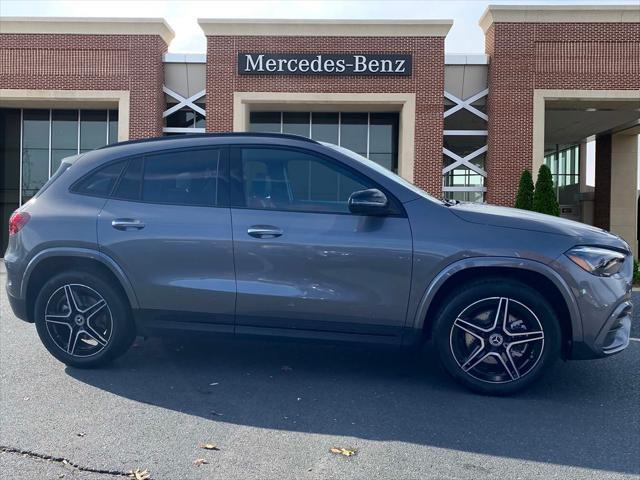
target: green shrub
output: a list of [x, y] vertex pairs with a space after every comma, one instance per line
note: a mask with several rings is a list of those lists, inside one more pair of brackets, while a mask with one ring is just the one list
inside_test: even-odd
[[543, 164], [539, 170], [533, 198], [533, 210], [537, 212], [543, 213], [556, 216], [560, 216], [560, 211], [553, 185], [553, 181], [551, 172], [548, 166]]
[[531, 173], [529, 170], [524, 170], [521, 175], [516, 198], [515, 207], [516, 208], [527, 210], [533, 210], [534, 185]]
[[633, 271], [633, 283], [637, 285], [640, 284], [640, 266], [637, 260], [634, 260]]

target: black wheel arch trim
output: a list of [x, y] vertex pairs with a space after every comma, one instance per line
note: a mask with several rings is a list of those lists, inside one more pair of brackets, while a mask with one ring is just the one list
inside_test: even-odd
[[114, 275], [124, 290], [130, 304], [133, 309], [139, 308], [139, 303], [132, 285], [126, 274], [112, 258], [100, 251], [87, 248], [73, 247], [51, 247], [37, 253], [28, 263], [22, 276], [22, 281], [20, 287], [20, 298], [26, 298], [27, 290], [31, 274], [35, 271], [36, 268], [43, 260], [58, 257], [74, 257], [87, 259], [98, 262], [110, 270]]
[[448, 265], [435, 276], [423, 294], [413, 318], [408, 318], [409, 326], [408, 330], [419, 331], [423, 330], [429, 308], [439, 291], [452, 276], [462, 271], [470, 269], [497, 267], [518, 270], [523, 270], [541, 274], [550, 281], [558, 290], [564, 299], [570, 315], [570, 322], [572, 330], [571, 342], [581, 342], [583, 338], [583, 332], [581, 316], [576, 300], [565, 280], [555, 271], [544, 263], [533, 260], [514, 257], [470, 257], [459, 260]]

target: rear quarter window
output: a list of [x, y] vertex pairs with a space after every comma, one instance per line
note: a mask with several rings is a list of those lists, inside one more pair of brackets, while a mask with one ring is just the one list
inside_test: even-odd
[[109, 164], [89, 174], [72, 187], [72, 191], [83, 194], [98, 196], [109, 196], [127, 161], [118, 161]]

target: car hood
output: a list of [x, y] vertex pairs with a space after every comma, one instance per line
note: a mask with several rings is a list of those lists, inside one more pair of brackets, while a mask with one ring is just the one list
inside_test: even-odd
[[576, 244], [590, 244], [608, 246], [629, 250], [628, 245], [619, 237], [602, 229], [574, 221], [544, 214], [513, 208], [474, 203], [460, 203], [450, 207], [452, 212], [461, 219], [472, 223], [488, 225], [562, 235], [574, 238]]

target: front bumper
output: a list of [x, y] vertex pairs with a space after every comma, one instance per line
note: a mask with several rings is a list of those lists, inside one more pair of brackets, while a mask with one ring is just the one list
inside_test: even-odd
[[604, 355], [611, 355], [619, 352], [623, 350], [629, 345], [632, 316], [632, 303], [629, 301], [625, 301], [616, 308], [609, 318], [596, 339], [595, 344], [596, 348]]
[[601, 358], [621, 352], [629, 345], [633, 308], [631, 297], [632, 260], [630, 255], [619, 274], [609, 277], [597, 277], [583, 270], [567, 258], [563, 256], [554, 262], [556, 270], [562, 275], [570, 287], [577, 304], [580, 315], [582, 332], [576, 332], [574, 327], [571, 350], [568, 358], [575, 359], [588, 359]]

